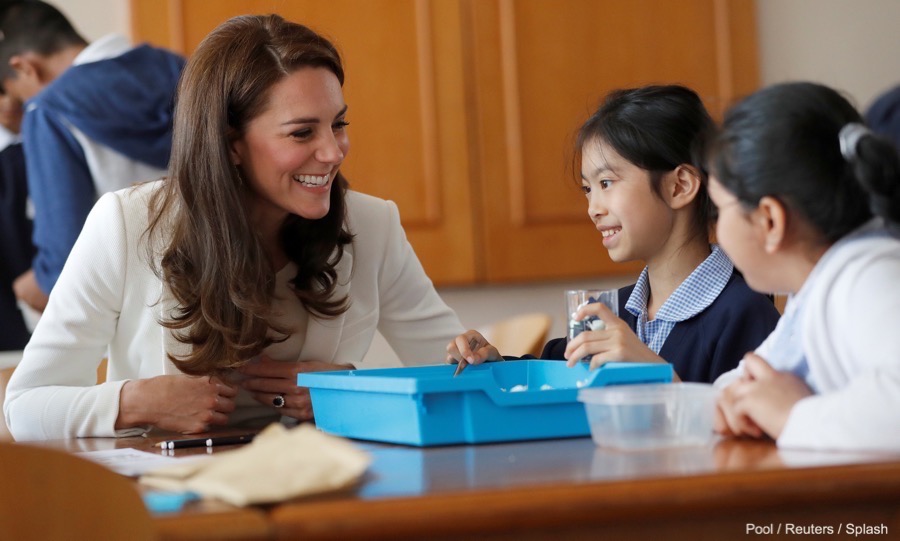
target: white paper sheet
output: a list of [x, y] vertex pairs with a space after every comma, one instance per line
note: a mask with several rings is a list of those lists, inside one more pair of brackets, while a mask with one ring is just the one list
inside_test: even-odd
[[181, 457], [166, 456], [162, 450], [158, 453], [149, 452], [128, 448], [118, 449], [80, 452], [76, 455], [94, 461], [122, 475], [133, 477], [137, 477], [149, 471], [165, 466], [190, 460], [206, 460], [209, 455], [193, 455]]

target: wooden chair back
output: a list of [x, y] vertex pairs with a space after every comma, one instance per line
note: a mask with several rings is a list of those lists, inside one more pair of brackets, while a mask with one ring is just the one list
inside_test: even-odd
[[506, 355], [520, 356], [528, 354], [539, 357], [545, 343], [553, 319], [547, 313], [535, 312], [520, 315], [498, 321], [486, 328], [484, 334], [488, 341], [496, 347], [501, 354]]
[[784, 314], [784, 310], [787, 300], [787, 295], [781, 294], [775, 294], [773, 301], [780, 314]]
[[158, 538], [154, 524], [133, 480], [115, 473], [100, 465], [66, 452], [29, 445], [0, 442], [0, 539], [21, 540], [108, 539], [150, 540]]

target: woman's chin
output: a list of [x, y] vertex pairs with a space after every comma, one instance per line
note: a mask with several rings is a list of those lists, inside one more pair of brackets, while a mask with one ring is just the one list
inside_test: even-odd
[[330, 206], [331, 205], [317, 208], [312, 208], [306, 207], [301, 209], [297, 209], [294, 213], [298, 216], [307, 220], [318, 220], [323, 218], [329, 214]]

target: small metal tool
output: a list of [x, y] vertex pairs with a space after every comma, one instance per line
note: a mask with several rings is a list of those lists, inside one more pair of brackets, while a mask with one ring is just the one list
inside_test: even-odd
[[[453, 377], [458, 377], [469, 364], [465, 359], [461, 359], [458, 363], [457, 367], [454, 373]], [[477, 341], [474, 337], [469, 339], [469, 346], [470, 350], [475, 348], [478, 345]]]
[[464, 359], [463, 359], [458, 362], [457, 367], [454, 373], [453, 377], [455, 377], [459, 376], [468, 365], [469, 363]]

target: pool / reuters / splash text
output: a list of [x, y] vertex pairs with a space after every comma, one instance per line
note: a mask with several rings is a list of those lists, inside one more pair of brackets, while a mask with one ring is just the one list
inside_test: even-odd
[[804, 524], [786, 522], [782, 523], [756, 524], [750, 523], [746, 524], [745, 534], [766, 536], [767, 535], [837, 535], [849, 537], [888, 535], [889, 531], [888, 527], [883, 524], [872, 525], [868, 524], [840, 523], [836, 525]]

